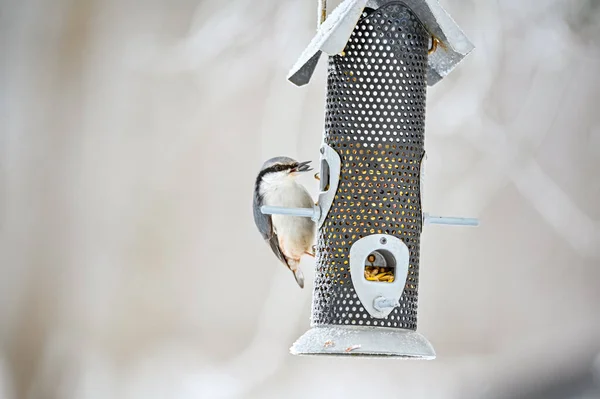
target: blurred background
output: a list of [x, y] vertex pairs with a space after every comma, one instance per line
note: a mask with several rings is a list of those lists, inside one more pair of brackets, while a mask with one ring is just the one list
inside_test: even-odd
[[[430, 362], [292, 357], [287, 350], [309, 326], [314, 259], [302, 260], [308, 286], [301, 291], [287, 270], [278, 263], [255, 229], [250, 211], [254, 177], [264, 160], [277, 154], [316, 161], [323, 128], [326, 64], [322, 59], [310, 85], [296, 89], [285, 76], [315, 32], [318, 1], [304, 0], [1, 0], [0, 15], [0, 399], [317, 398], [600, 398], [600, 3], [595, 0], [444, 0], [440, 1], [477, 47], [455, 71], [428, 92], [426, 148], [428, 155], [424, 210], [437, 215], [481, 217], [482, 225], [478, 229], [429, 226], [423, 231], [419, 307], [419, 331], [433, 343], [439, 358]], [[306, 175], [303, 181], [315, 195], [318, 182]]]

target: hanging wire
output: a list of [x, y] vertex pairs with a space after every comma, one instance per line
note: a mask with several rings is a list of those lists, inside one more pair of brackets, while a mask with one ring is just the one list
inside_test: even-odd
[[327, 0], [318, 0], [318, 21], [317, 28], [324, 22], [327, 16]]

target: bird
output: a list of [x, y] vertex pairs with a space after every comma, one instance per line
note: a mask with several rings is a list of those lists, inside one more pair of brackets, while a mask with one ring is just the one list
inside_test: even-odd
[[309, 165], [311, 161], [299, 162], [292, 158], [284, 156], [278, 156], [265, 161], [256, 178], [253, 199], [253, 211], [255, 224], [264, 239], [277, 257], [293, 274], [299, 287], [304, 289], [304, 277], [299, 265], [302, 256], [306, 254], [315, 257], [311, 251], [315, 236], [315, 224], [310, 218], [285, 215], [268, 215], [261, 212], [262, 205], [295, 208], [313, 208], [314, 204], [312, 197], [303, 185], [297, 182], [297, 174], [313, 170]]

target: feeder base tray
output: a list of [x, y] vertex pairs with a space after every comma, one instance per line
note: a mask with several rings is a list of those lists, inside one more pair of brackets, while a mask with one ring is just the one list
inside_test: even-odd
[[380, 327], [350, 326], [318, 326], [310, 329], [294, 343], [290, 349], [290, 353], [294, 355], [318, 355], [343, 356], [382, 357], [431, 360], [437, 357], [432, 346], [424, 336], [412, 330]]

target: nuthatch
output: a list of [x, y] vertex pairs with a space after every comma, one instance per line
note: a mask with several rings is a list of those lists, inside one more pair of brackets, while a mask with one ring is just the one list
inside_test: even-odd
[[313, 243], [315, 235], [315, 223], [309, 218], [285, 215], [268, 215], [261, 213], [262, 205], [296, 208], [314, 208], [314, 201], [304, 186], [298, 183], [296, 179], [298, 173], [312, 170], [309, 165], [310, 161], [300, 162], [288, 157], [276, 157], [265, 161], [256, 179], [253, 202], [254, 219], [258, 229], [277, 257], [292, 271], [299, 286], [304, 288], [304, 277], [299, 267], [301, 257], [305, 254], [314, 256], [309, 250]]

